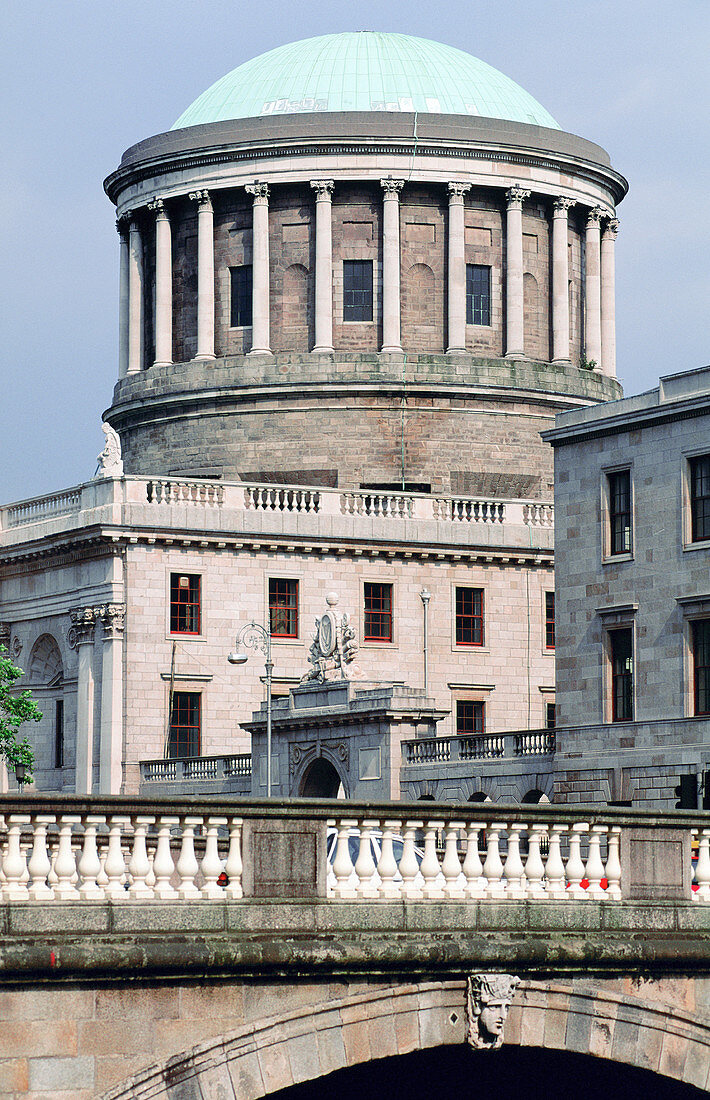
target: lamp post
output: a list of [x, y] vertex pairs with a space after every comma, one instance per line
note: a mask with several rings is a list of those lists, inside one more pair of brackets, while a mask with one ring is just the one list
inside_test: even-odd
[[271, 634], [262, 625], [252, 620], [238, 631], [235, 646], [235, 650], [228, 655], [228, 661], [233, 664], [239, 665], [247, 663], [248, 655], [244, 650], [248, 649], [264, 652], [266, 659], [265, 663], [267, 704], [266, 751], [267, 755], [266, 776], [267, 797], [271, 797], [272, 791], [272, 754], [271, 750], [272, 736], [272, 698], [271, 694], [273, 665], [271, 657]]
[[20, 762], [15, 765], [15, 774], [18, 785], [19, 793], [22, 794], [26, 776], [26, 765]]
[[425, 695], [428, 694], [428, 605], [431, 598], [431, 593], [425, 586], [420, 592], [420, 596], [423, 606], [423, 652], [424, 674], [424, 687]]

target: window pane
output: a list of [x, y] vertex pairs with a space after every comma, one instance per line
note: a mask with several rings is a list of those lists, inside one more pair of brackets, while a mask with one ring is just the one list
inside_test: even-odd
[[692, 459], [690, 463], [691, 476], [690, 481], [692, 525], [692, 541], [710, 539], [710, 455]]
[[698, 715], [710, 713], [710, 619], [692, 623], [692, 634], [694, 681], [694, 713]]
[[252, 265], [244, 265], [230, 268], [231, 280], [231, 310], [230, 323], [231, 327], [244, 327], [252, 325]]
[[466, 264], [466, 319], [468, 324], [472, 324], [490, 326], [490, 304], [491, 270], [489, 266], [470, 264]]
[[365, 614], [364, 634], [365, 640], [392, 642], [392, 584], [365, 583], [364, 588]]
[[170, 759], [200, 756], [200, 692], [184, 692], [178, 691], [173, 693], [172, 709], [170, 726], [168, 754]]
[[633, 719], [633, 668], [632, 633], [630, 629], [612, 631], [610, 636], [611, 642], [612, 686], [612, 721], [629, 721]]
[[456, 706], [456, 732], [460, 735], [482, 734], [485, 730], [485, 705], [483, 701], [458, 700]]
[[456, 587], [456, 612], [455, 635], [457, 645], [473, 645], [482, 646], [484, 642], [483, 589]]
[[298, 637], [298, 580], [269, 579], [269, 605], [271, 634], [275, 636]]
[[200, 620], [201, 601], [200, 596], [200, 583], [201, 579], [199, 575], [171, 574], [170, 585], [170, 633], [199, 634], [201, 629]]
[[344, 260], [343, 265], [343, 321], [373, 321], [373, 262], [368, 260]]
[[611, 554], [629, 553], [631, 549], [630, 475], [630, 471], [623, 471], [609, 475], [610, 550]]
[[555, 645], [555, 596], [554, 592], [545, 592], [545, 612], [546, 616], [545, 625], [545, 642], [546, 648], [554, 649]]

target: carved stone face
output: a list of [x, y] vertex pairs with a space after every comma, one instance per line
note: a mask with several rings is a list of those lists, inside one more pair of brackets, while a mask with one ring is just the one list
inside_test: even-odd
[[498, 1037], [502, 1035], [505, 1023], [510, 1007], [511, 1002], [508, 1000], [501, 1000], [488, 1002], [482, 1007], [479, 1018], [479, 1026], [482, 1032], [486, 1033], [492, 1037]]

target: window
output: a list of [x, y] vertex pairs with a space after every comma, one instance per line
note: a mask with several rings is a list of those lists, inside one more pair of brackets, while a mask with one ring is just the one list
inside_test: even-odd
[[612, 722], [633, 721], [633, 671], [632, 630], [629, 628], [610, 631], [611, 665], [611, 710]]
[[200, 756], [201, 710], [201, 696], [199, 692], [177, 691], [173, 693], [169, 732], [169, 747], [168, 756], [172, 759]]
[[201, 600], [200, 596], [201, 580], [200, 575], [171, 574], [170, 581], [170, 632], [175, 633], [196, 635], [200, 633], [201, 625]]
[[457, 587], [455, 596], [456, 604], [455, 640], [457, 645], [484, 646], [484, 597], [482, 589]]
[[545, 705], [545, 725], [547, 730], [554, 730], [556, 727], [556, 704], [553, 702], [547, 702]]
[[710, 714], [710, 620], [700, 620], [692, 623], [692, 649], [694, 692], [694, 715], [705, 715]]
[[231, 286], [230, 327], [247, 327], [252, 325], [252, 265], [243, 265], [230, 268]]
[[693, 542], [710, 539], [710, 454], [690, 459], [691, 538]]
[[456, 700], [456, 731], [457, 735], [483, 734], [485, 730], [485, 703], [481, 701], [465, 700]]
[[270, 629], [272, 636], [298, 638], [298, 581], [285, 579], [269, 579], [269, 607]]
[[364, 583], [364, 641], [391, 642], [393, 638], [392, 625], [392, 585], [385, 583]]
[[608, 474], [610, 551], [610, 555], [631, 553], [631, 498], [630, 471], [626, 470]]
[[55, 768], [61, 768], [64, 766], [64, 703], [62, 699], [56, 699], [55, 704]]
[[545, 647], [550, 650], [555, 648], [555, 592], [545, 592]]
[[487, 266], [474, 264], [466, 264], [466, 323], [470, 324], [490, 326], [491, 267]]
[[359, 321], [373, 321], [373, 263], [369, 260], [344, 260], [343, 265], [343, 318], [344, 322]]

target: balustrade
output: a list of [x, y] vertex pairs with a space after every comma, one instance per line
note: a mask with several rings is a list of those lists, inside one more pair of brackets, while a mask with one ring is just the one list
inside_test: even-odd
[[148, 503], [165, 504], [194, 504], [220, 506], [224, 500], [224, 487], [221, 483], [202, 479], [193, 481], [170, 479], [152, 479], [146, 483], [146, 495]]
[[291, 512], [296, 513], [318, 513], [320, 509], [320, 492], [316, 490], [291, 487], [265, 486], [250, 485], [244, 488], [244, 501], [246, 510]]
[[555, 752], [556, 742], [554, 731], [543, 729], [532, 731], [524, 731], [512, 733], [464, 735], [449, 737], [420, 739], [403, 742], [406, 764], [423, 765], [455, 762], [461, 760], [492, 759], [533, 755], [545, 755]]

